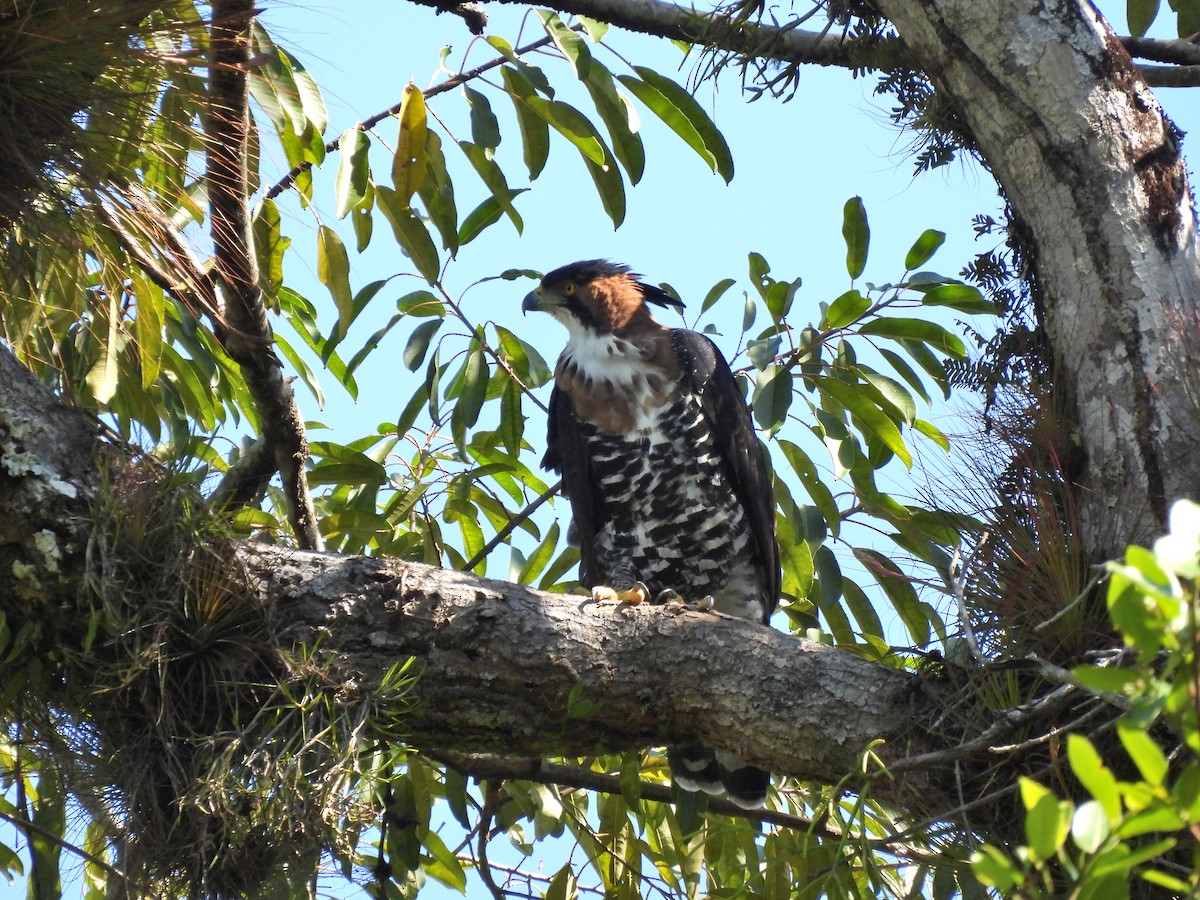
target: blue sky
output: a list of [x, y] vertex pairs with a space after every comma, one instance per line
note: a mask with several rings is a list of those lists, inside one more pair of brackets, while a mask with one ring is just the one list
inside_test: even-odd
[[[642, 116], [648, 163], [642, 184], [628, 191], [626, 224], [614, 232], [574, 151], [561, 142], [552, 148], [548, 169], [518, 203], [526, 225], [520, 236], [504, 221], [465, 249], [446, 272], [452, 292], [508, 268], [549, 269], [579, 258], [607, 257], [630, 264], [650, 280], [670, 282], [695, 309], [712, 283], [729, 276], [746, 285], [746, 257], [753, 250], [765, 255], [777, 277], [805, 279], [796, 306], [833, 300], [848, 287], [840, 228], [843, 203], [854, 194], [863, 196], [872, 226], [872, 257], [864, 279], [884, 281], [899, 275], [905, 250], [926, 227], [948, 234], [931, 267], [950, 274], [993, 243], [976, 243], [969, 223], [976, 213], [999, 214], [991, 178], [973, 163], [956, 164], [915, 178], [906, 150], [910, 138], [886, 122], [889, 101], [873, 98], [874, 77], [854, 80], [845, 70], [812, 69], [803, 73], [798, 94], [787, 104], [768, 98], [748, 105], [733, 74], [701, 86], [697, 94], [731, 145], [737, 173], [728, 186], [649, 113]], [[458, 68], [472, 41], [460, 19], [394, 0], [291, 0], [281, 5], [265, 3], [264, 23], [284, 48], [293, 48], [324, 90], [331, 120], [328, 138], [396, 101], [410, 79], [423, 88], [435, 80], [441, 46], [453, 47], [446, 64]], [[305, 416], [331, 425], [334, 439], [347, 441], [393, 419], [412, 388], [398, 358], [408, 332], [399, 327], [359, 372], [360, 398], [355, 404], [327, 377], [328, 408], [319, 411], [310, 396], [300, 393]], [[465, 295], [468, 311], [508, 323], [552, 361], [565, 337], [548, 319], [520, 319], [519, 306], [528, 282], [490, 282]], [[325, 292], [315, 279], [314, 216], [287, 202], [282, 212], [295, 223], [289, 275], [312, 300], [327, 304]], [[685, 81], [692, 68], [675, 47], [613, 31], [609, 39], [625, 58]], [[364, 256], [350, 256], [354, 288], [411, 268], [383, 233]], [[1200, 130], [1200, 107], [1195, 89], [1156, 92], [1182, 130]], [[510, 121], [498, 154], [513, 184], [522, 181], [519, 141]], [[345, 344], [351, 353], [395, 308], [381, 295], [380, 309], [359, 321]], [[492, 10], [492, 31], [515, 42], [523, 12], [510, 7]], [[434, 101], [434, 109], [455, 127], [463, 128], [465, 104], [450, 95]], [[330, 182], [337, 157], [318, 180], [319, 208], [333, 210]], [[484, 198], [483, 188], [461, 181], [460, 214]], [[476, 43], [467, 57], [469, 67], [490, 58], [490, 49]], [[565, 86], [571, 77], [564, 66], [549, 66], [552, 81]], [[0, 886], [0, 898], [24, 896], [24, 886]], [[524, 24], [527, 40], [541, 33], [535, 19]], [[1124, 29], [1123, 5], [1116, 5], [1115, 27]], [[622, 70], [619, 58], [603, 55], [610, 69]], [[392, 140], [395, 124], [385, 123], [379, 134]], [[263, 166], [264, 181], [272, 181], [270, 158]], [[420, 285], [414, 282], [395, 291], [391, 299]]]

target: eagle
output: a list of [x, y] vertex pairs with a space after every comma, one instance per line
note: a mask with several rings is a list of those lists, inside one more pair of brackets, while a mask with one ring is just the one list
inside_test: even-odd
[[[631, 602], [680, 600], [751, 621], [767, 623], [779, 600], [781, 581], [771, 476], [744, 399], [727, 362], [710, 338], [688, 329], [666, 327], [653, 318], [649, 306], [683, 308], [676, 296], [642, 281], [628, 266], [597, 259], [573, 263], [548, 272], [524, 299], [522, 310], [547, 312], [568, 329], [567, 344], [557, 361], [548, 411], [548, 445], [542, 466], [559, 473], [573, 515], [569, 534], [580, 548], [580, 582], [597, 601]], [[667, 750], [673, 779], [682, 790], [722, 793], [746, 809], [761, 806], [769, 786], [770, 774], [727, 754], [694, 745]]]

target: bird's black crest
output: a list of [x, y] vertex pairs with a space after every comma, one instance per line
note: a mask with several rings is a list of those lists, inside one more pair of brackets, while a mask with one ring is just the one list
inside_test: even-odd
[[640, 286], [645, 302], [660, 306], [681, 309], [685, 306], [679, 298], [656, 286], [640, 281], [641, 275], [632, 271], [630, 266], [601, 259], [595, 259], [575, 262], [562, 266], [547, 273], [542, 280], [543, 285], [551, 287], [568, 282], [579, 284], [585, 284], [597, 279], [621, 275], [628, 275]]

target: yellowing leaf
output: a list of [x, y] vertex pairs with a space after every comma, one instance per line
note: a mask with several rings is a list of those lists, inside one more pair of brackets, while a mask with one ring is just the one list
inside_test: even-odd
[[415, 85], [409, 84], [404, 91], [398, 116], [399, 122], [399, 137], [393, 162], [392, 177], [396, 192], [404, 206], [408, 206], [414, 193], [418, 192], [425, 175], [425, 150], [427, 130], [427, 117], [423, 94]]

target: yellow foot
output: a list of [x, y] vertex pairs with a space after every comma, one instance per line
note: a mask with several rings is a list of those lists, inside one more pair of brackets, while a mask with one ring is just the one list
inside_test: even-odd
[[609, 586], [603, 585], [593, 587], [591, 593], [592, 600], [596, 602], [615, 602], [621, 604], [639, 604], [645, 602], [649, 596], [649, 590], [643, 582], [637, 582], [630, 588], [626, 590], [619, 590]]

